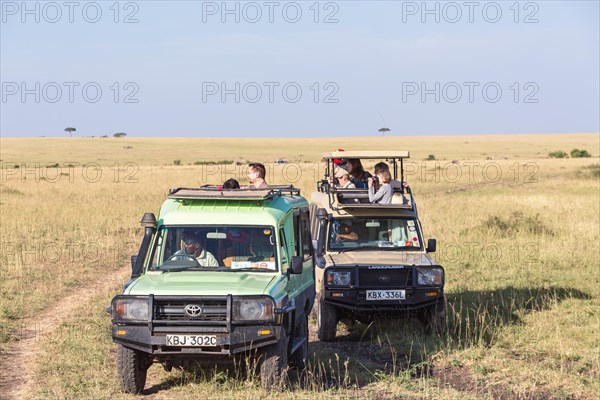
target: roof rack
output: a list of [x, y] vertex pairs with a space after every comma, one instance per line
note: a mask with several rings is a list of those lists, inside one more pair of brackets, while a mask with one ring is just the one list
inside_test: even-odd
[[168, 196], [171, 199], [219, 199], [242, 200], [262, 200], [271, 199], [275, 197], [300, 195], [300, 189], [289, 185], [272, 185], [266, 189], [253, 189], [249, 188], [231, 189], [222, 189], [216, 185], [204, 185], [198, 188], [178, 188], [170, 189]]

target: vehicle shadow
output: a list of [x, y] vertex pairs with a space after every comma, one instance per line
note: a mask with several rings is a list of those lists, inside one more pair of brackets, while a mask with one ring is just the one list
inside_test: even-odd
[[568, 299], [591, 299], [590, 295], [577, 289], [560, 287], [542, 288], [517, 288], [511, 286], [488, 291], [475, 291], [465, 290], [448, 294], [448, 331], [441, 335], [427, 332], [416, 318], [410, 318], [397, 320], [379, 319], [370, 324], [355, 323], [349, 326], [339, 324], [335, 342], [319, 342], [313, 320], [310, 345], [312, 378], [317, 381], [310, 384], [325, 389], [333, 387], [348, 386], [362, 387], [391, 375], [396, 376], [403, 374], [409, 377], [431, 376], [432, 357], [441, 351], [480, 346], [487, 347], [494, 344], [505, 327], [523, 323], [522, 318], [530, 313], [543, 312]]
[[[167, 378], [146, 387], [143, 392], [144, 395], [152, 395], [175, 387], [182, 386], [192, 383], [197, 384], [206, 383], [231, 386], [231, 384], [237, 382], [243, 386], [243, 382], [256, 379], [257, 385], [260, 381], [257, 373], [258, 364], [254, 361], [247, 362], [236, 359], [236, 362], [226, 362], [209, 366], [204, 366], [197, 364], [192, 364], [184, 368], [173, 367], [172, 371]], [[154, 364], [152, 368], [163, 369], [159, 364]]]
[[[516, 288], [511, 286], [489, 291], [476, 291], [464, 290], [448, 294], [448, 331], [441, 335], [428, 332], [416, 318], [392, 320], [381, 318], [369, 324], [355, 323], [339, 323], [336, 339], [332, 342], [320, 342], [316, 336], [316, 321], [310, 320], [309, 366], [302, 372], [291, 368], [286, 387], [290, 390], [324, 391], [334, 388], [360, 388], [375, 382], [402, 375], [409, 379], [432, 375], [432, 357], [441, 351], [480, 346], [488, 347], [494, 344], [505, 327], [523, 323], [522, 318], [530, 313], [543, 312], [568, 299], [592, 299], [590, 295], [577, 289], [559, 287], [545, 288]], [[150, 395], [190, 383], [209, 382], [215, 384], [231, 385], [232, 380], [240, 383], [240, 388], [248, 387], [242, 382], [254, 381], [256, 386], [261, 386], [257, 371], [257, 364], [250, 365], [242, 363], [231, 366], [214, 366], [210, 368], [195, 367], [172, 375], [160, 382], [146, 388], [143, 394]]]

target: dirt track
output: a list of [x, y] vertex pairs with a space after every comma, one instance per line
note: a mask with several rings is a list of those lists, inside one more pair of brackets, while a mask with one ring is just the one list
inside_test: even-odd
[[29, 399], [28, 390], [31, 386], [33, 373], [35, 369], [36, 356], [45, 340], [55, 332], [58, 326], [72, 314], [74, 310], [95, 296], [109, 291], [120, 283], [125, 282], [130, 272], [130, 267], [126, 266], [102, 277], [88, 286], [78, 289], [69, 296], [43, 310], [35, 317], [22, 321], [21, 328], [16, 331], [6, 351], [0, 354], [0, 399]]

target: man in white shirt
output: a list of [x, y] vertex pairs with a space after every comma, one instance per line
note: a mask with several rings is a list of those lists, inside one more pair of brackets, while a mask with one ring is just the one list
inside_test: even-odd
[[185, 247], [174, 253], [170, 260], [190, 260], [192, 255], [202, 267], [218, 267], [219, 264], [215, 257], [209, 252], [203, 249], [200, 238], [195, 233], [184, 231], [182, 234], [182, 239]]
[[352, 189], [356, 188], [355, 184], [350, 181], [349, 174], [345, 169], [336, 166], [335, 170], [334, 171], [334, 177], [337, 178], [339, 183], [335, 186], [339, 189]]

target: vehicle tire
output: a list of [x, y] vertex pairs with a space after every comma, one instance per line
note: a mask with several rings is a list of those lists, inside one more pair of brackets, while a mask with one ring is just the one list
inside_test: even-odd
[[282, 390], [286, 384], [288, 360], [288, 341], [286, 333], [284, 329], [282, 337], [279, 342], [266, 347], [263, 351], [262, 355], [263, 359], [260, 365], [261, 386], [266, 390]]
[[444, 335], [447, 331], [448, 327], [447, 312], [447, 302], [445, 296], [443, 300], [435, 305], [429, 307], [418, 317], [423, 325], [429, 332], [434, 333], [438, 335]]
[[320, 301], [318, 303], [317, 321], [318, 327], [318, 339], [325, 342], [329, 342], [334, 340], [336, 335], [336, 330], [338, 319], [337, 311], [335, 307], [327, 303]]
[[123, 392], [139, 394], [143, 391], [146, 381], [147, 371], [152, 362], [151, 356], [143, 352], [125, 347], [121, 345], [117, 345], [117, 367], [118, 379], [120, 387]]
[[297, 337], [301, 337], [306, 338], [302, 346], [296, 350], [296, 352], [291, 355], [290, 360], [292, 364], [296, 369], [300, 373], [305, 370], [308, 362], [308, 338], [309, 334], [308, 325], [308, 316], [304, 313], [296, 329], [296, 333]]

